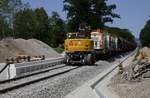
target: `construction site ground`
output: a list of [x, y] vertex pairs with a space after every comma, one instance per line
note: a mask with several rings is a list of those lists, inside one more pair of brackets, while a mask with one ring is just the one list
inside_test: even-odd
[[[130, 81], [123, 78], [122, 74], [117, 74], [111, 79], [111, 83], [107, 86], [110, 88], [121, 98], [150, 98], [150, 78], [140, 78], [140, 80], [137, 79], [135, 80]], [[145, 62], [150, 60], [150, 48], [144, 47], [145, 48], [140, 49], [134, 57], [131, 57], [131, 59], [129, 59], [123, 64], [124, 68], [124, 69], [129, 68], [130, 68], [131, 65], [132, 67], [132, 63], [137, 61], [138, 62]], [[150, 77], [150, 72], [148, 72], [147, 73]]]

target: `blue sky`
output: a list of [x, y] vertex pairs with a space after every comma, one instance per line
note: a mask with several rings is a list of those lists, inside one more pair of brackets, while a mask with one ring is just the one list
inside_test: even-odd
[[[123, 28], [127, 28], [131, 30], [136, 37], [140, 36], [139, 35], [140, 30], [143, 28], [150, 15], [150, 0], [108, 0], [108, 4], [115, 4], [117, 5], [117, 9], [113, 11], [121, 15], [121, 19], [115, 19], [113, 24], [109, 24], [109, 22], [107, 25], [116, 27], [115, 26]], [[66, 19], [66, 14], [67, 13], [63, 12], [63, 0], [24, 0], [22, 1], [29, 2], [32, 8], [44, 7], [48, 14], [51, 15], [52, 10], [53, 11], [57, 11], [63, 19]]]

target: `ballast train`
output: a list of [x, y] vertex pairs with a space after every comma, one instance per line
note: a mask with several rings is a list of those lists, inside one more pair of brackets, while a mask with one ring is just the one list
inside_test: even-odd
[[65, 60], [64, 60], [66, 64], [76, 64], [74, 63], [86, 64], [90, 65], [95, 63], [96, 60], [101, 59], [105, 56], [113, 55], [121, 52], [125, 52], [133, 50], [137, 47], [136, 46], [135, 44], [128, 41], [120, 37], [106, 31], [107, 30], [102, 30], [99, 29], [95, 30], [94, 30], [89, 33], [85, 32], [81, 32], [67, 33], [67, 37], [64, 44], [65, 50]]

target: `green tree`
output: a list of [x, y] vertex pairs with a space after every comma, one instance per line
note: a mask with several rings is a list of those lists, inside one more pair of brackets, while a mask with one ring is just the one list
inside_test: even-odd
[[31, 9], [24, 9], [26, 10], [22, 10], [17, 13], [16, 14], [14, 18], [13, 26], [15, 34], [16, 37], [25, 38], [26, 39], [33, 38], [35, 35], [36, 26], [35, 28], [36, 24], [36, 21], [34, 13], [35, 12]]
[[102, 28], [106, 22], [113, 22], [113, 18], [120, 18], [120, 16], [112, 11], [117, 8], [115, 4], [111, 5], [107, 5], [107, 0], [64, 0], [64, 11], [68, 12], [67, 13], [68, 22], [69, 28], [67, 28], [71, 31], [77, 30], [80, 23], [84, 23], [83, 22], [88, 24], [89, 25], [93, 28]]
[[1, 37], [5, 38], [4, 37], [12, 36], [14, 35], [13, 32], [13, 27], [12, 29], [13, 25], [13, 19], [15, 14], [22, 9], [26, 8], [27, 6], [28, 8], [28, 4], [21, 3], [23, 2], [20, 0], [0, 0], [0, 14], [1, 28], [2, 31], [0, 31], [1, 33]]
[[31, 9], [27, 9], [19, 11], [15, 16], [14, 21], [14, 25], [13, 23], [15, 34], [15, 36], [21, 38], [27, 39], [31, 38], [35, 38], [40, 40], [52, 46], [53, 47], [58, 47], [58, 46], [63, 44], [64, 39], [65, 25], [64, 21], [61, 19], [57, 12], [52, 12], [52, 16], [50, 17], [49, 18], [46, 12], [43, 8], [38, 8], [34, 10]]
[[148, 20], [146, 24], [142, 30], [141, 29], [140, 35], [140, 39], [142, 46], [150, 46], [150, 36], [149, 38], [150, 34], [150, 20]]
[[7, 17], [8, 20], [9, 18], [10, 25], [13, 21], [13, 18], [16, 12], [17, 13], [19, 11], [24, 9], [25, 8], [29, 7], [29, 4], [26, 4], [22, 3], [22, 0], [1, 0], [0, 3], [0, 15]]
[[36, 38], [44, 42], [49, 43], [50, 40], [48, 35], [49, 31], [49, 20], [48, 16], [46, 12], [43, 8], [37, 8], [35, 11], [35, 16], [36, 22], [35, 20], [36, 24], [36, 29], [35, 27], [36, 34], [35, 38]]
[[8, 24], [4, 17], [0, 16], [0, 39], [4, 38], [8, 36], [11, 36], [11, 29], [10, 29]]
[[65, 23], [60, 17], [57, 12], [52, 12], [52, 15], [49, 20], [50, 22], [49, 21], [50, 25], [50, 32], [51, 46], [54, 47], [58, 47], [58, 46], [63, 44], [65, 31]]

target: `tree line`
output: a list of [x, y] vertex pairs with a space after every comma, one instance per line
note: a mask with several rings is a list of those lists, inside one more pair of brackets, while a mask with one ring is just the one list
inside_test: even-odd
[[[108, 22], [113, 22], [115, 17], [116, 18], [120, 18], [120, 15], [117, 14], [113, 11], [116, 9], [116, 5], [114, 4], [109, 5], [107, 4], [107, 0], [63, 0], [64, 5], [64, 9], [63, 9], [67, 14], [67, 21], [62, 20], [57, 12], [52, 12], [52, 16], [48, 16], [48, 15], [44, 8], [41, 8], [31, 9], [29, 4], [28, 3], [26, 4], [24, 3], [20, 0], [1, 0], [0, 5], [0, 37], [1, 39], [7, 37], [22, 38], [26, 39], [35, 38], [40, 40], [44, 42], [53, 47], [57, 47], [62, 45], [65, 38], [65, 32], [73, 32], [78, 31], [78, 28], [81, 23], [85, 23], [89, 25], [92, 29], [96, 29], [99, 28], [104, 29], [107, 27], [106, 24]], [[118, 35], [121, 36], [130, 41], [134, 41], [134, 37], [131, 32], [127, 29], [113, 28], [109, 29], [107, 28], [109, 31], [114, 32]]]
[[44, 8], [38, 8], [34, 10], [30, 9], [25, 9], [18, 12], [14, 17], [13, 27], [15, 35], [16, 36], [14, 37], [27, 39], [34, 38], [38, 39], [54, 47], [56, 47], [63, 43], [63, 39], [65, 30], [65, 23], [60, 17], [57, 12], [52, 12], [52, 16], [48, 16]]
[[144, 48], [144, 46], [149, 46], [150, 48], [150, 18], [146, 23], [144, 27], [141, 31], [140, 34], [140, 38], [141, 44]]
[[20, 0], [2, 0], [0, 3], [0, 39], [7, 37], [20, 38], [28, 39], [33, 38], [35, 38], [44, 42], [53, 47], [57, 47], [62, 44], [63, 44], [65, 29], [65, 22], [64, 20], [60, 18], [59, 14], [56, 12], [52, 12], [52, 14], [53, 15], [49, 16], [48, 15], [44, 8], [41, 8], [31, 9], [29, 4], [25, 4]]

